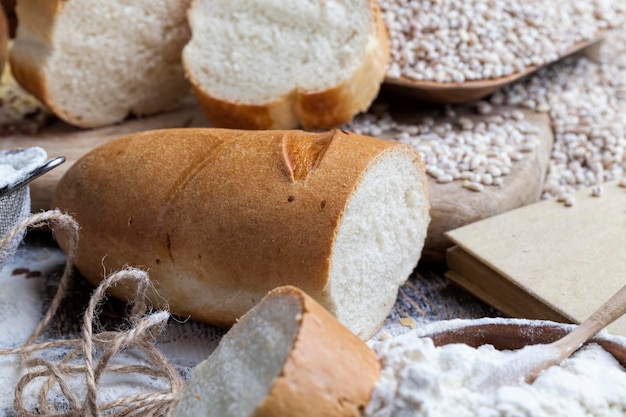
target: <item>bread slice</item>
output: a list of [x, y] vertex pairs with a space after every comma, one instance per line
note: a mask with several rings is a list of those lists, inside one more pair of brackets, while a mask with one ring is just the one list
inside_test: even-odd
[[[129, 265], [148, 269], [158, 291], [152, 298], [157, 303], [165, 300], [173, 313], [228, 327], [271, 290], [282, 285], [295, 285], [308, 293], [355, 333], [365, 339], [377, 331], [394, 305], [399, 287], [406, 281], [419, 260], [430, 218], [423, 165], [418, 152], [408, 145], [340, 131], [317, 133], [292, 130], [252, 131], [201, 128], [197, 129], [169, 129], [133, 134], [105, 144], [81, 158], [62, 176], [51, 204], [74, 215], [82, 228], [76, 265], [82, 275], [96, 285], [103, 277], [103, 266], [108, 272]], [[121, 298], [133, 294], [125, 287], [114, 288], [111, 292]], [[67, 238], [58, 235], [60, 246], [67, 249]]]
[[206, 114], [214, 126], [247, 129], [289, 129], [301, 126], [308, 129], [330, 129], [349, 121], [356, 113], [367, 109], [377, 94], [389, 61], [388, 36], [376, 0], [253, 0], [193, 0], [188, 17], [193, 37], [183, 50], [183, 59], [187, 75]]
[[192, 378], [170, 412], [170, 417], [220, 416], [225, 417], [297, 416], [301, 417], [316, 416], [359, 416], [369, 401], [380, 372], [380, 365], [373, 351], [362, 341], [351, 333], [310, 297], [294, 287], [282, 287], [271, 292], [253, 309], [249, 312], [226, 334], [210, 357], [196, 367]]
[[189, 0], [35, 0], [20, 0], [16, 9], [19, 25], [10, 56], [11, 67], [17, 81], [28, 91], [44, 103], [59, 117], [67, 122], [80, 127], [97, 127], [119, 122], [131, 114], [143, 116], [174, 108], [189, 91], [182, 66], [181, 52], [190, 35], [185, 16]]

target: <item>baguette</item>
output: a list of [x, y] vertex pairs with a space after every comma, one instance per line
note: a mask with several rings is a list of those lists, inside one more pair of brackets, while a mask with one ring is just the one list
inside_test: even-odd
[[243, 316], [222, 339], [214, 352], [194, 369], [193, 377], [179, 396], [169, 416], [174, 417], [217, 416], [223, 417], [308, 416], [358, 417], [367, 405], [380, 372], [380, 365], [374, 352], [362, 341], [343, 326], [316, 302], [295, 287], [281, 287], [271, 292], [255, 307]]
[[291, 1], [278, 3], [274, 0], [193, 0], [188, 17], [193, 36], [183, 51], [183, 60], [187, 76], [205, 113], [213, 126], [246, 129], [290, 129], [300, 127], [317, 130], [337, 127], [351, 120], [356, 113], [366, 110], [377, 95], [385, 75], [390, 56], [388, 35], [376, 0], [361, 0]]
[[130, 2], [122, 0], [19, 0], [16, 10], [19, 23], [10, 56], [10, 63], [15, 78], [21, 86], [40, 100], [61, 119], [73, 125], [86, 128], [103, 126], [120, 122], [130, 114], [144, 116], [174, 108], [189, 91], [182, 64], [181, 51], [191, 35], [185, 18], [189, 0], [137, 0]]
[[[352, 331], [365, 339], [377, 330], [393, 307], [399, 286], [405, 282], [419, 260], [430, 218], [423, 164], [417, 151], [408, 145], [339, 131], [312, 133], [301, 131], [250, 131], [202, 128], [161, 130], [138, 133], [114, 140], [92, 151], [75, 163], [61, 179], [51, 204], [74, 215], [82, 228], [76, 267], [94, 285], [102, 279], [103, 267], [114, 271], [126, 265], [147, 268], [159, 292], [151, 297], [154, 302], [166, 301], [174, 313], [222, 326], [230, 326], [270, 290], [283, 285], [297, 285], [318, 301]], [[112, 294], [125, 298], [128, 289], [118, 288]], [[62, 249], [67, 246], [65, 237], [57, 236]]]

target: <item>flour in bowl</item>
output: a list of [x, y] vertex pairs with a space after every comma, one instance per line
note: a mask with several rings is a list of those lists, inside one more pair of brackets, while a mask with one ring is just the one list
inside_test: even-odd
[[12, 165], [6, 164], [2, 164], [0, 163], [0, 182], [2, 182], [2, 180], [1, 179], [6, 178], [15, 174], [16, 170]]
[[406, 334], [385, 340], [370, 343], [382, 363], [381, 375], [368, 406], [364, 413], [364, 417], [450, 417], [552, 417], [556, 416], [579, 417], [622, 417], [626, 415], [626, 371], [614, 357], [597, 344], [589, 344], [558, 366], [551, 367], [539, 375], [533, 384], [503, 385], [490, 390], [478, 390], [476, 385], [509, 359], [515, 351], [499, 351], [489, 344], [475, 348], [462, 344], [453, 344], [436, 347], [430, 338], [417, 336], [414, 331]]

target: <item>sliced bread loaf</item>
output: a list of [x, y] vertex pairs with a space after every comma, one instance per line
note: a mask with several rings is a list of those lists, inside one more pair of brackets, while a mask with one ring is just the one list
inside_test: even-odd
[[189, 13], [192, 38], [183, 50], [183, 59], [188, 77], [207, 116], [215, 126], [248, 129], [288, 129], [300, 126], [310, 129], [325, 129], [335, 127], [348, 121], [358, 112], [366, 110], [376, 96], [385, 74], [389, 58], [388, 36], [376, 0], [193, 0]]
[[[337, 317], [350, 330], [365, 339], [381, 326], [396, 301], [398, 289], [409, 277], [420, 257], [430, 219], [424, 169], [418, 152], [408, 145], [340, 131], [317, 133], [298, 131], [250, 131], [219, 129], [170, 129], [133, 134], [110, 142], [88, 153], [69, 169], [59, 183], [52, 205], [75, 215], [81, 229], [76, 266], [94, 285], [103, 279], [103, 270], [117, 270], [127, 265], [147, 268], [158, 290], [154, 302], [166, 301], [173, 313], [229, 327], [269, 291], [281, 285], [297, 285]], [[122, 297], [132, 294], [128, 288], [115, 287], [112, 294]], [[67, 238], [60, 234], [56, 237], [63, 248], [67, 248]]]
[[308, 416], [358, 417], [369, 401], [380, 372], [380, 365], [373, 351], [362, 341], [350, 332], [316, 302], [295, 287], [282, 287], [271, 292], [253, 309], [246, 314], [224, 337], [212, 355], [194, 369], [194, 375], [170, 412], [170, 417], [218, 416], [223, 417]]
[[190, 36], [185, 14], [190, 0], [25, 0], [20, 0], [16, 8], [19, 24], [10, 57], [11, 66], [15, 78], [24, 88], [43, 102], [58, 116], [67, 122], [80, 127], [96, 127], [120, 122], [130, 114], [147, 115], [173, 108], [188, 91], [181, 60], [181, 51]]

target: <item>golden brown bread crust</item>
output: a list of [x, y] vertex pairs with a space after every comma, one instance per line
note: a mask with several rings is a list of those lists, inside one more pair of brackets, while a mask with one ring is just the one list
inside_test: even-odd
[[[216, 127], [246, 129], [292, 129], [300, 127], [313, 130], [322, 130], [334, 128], [350, 121], [358, 112], [366, 111], [377, 95], [385, 76], [390, 57], [388, 30], [381, 16], [377, 0], [370, 0], [370, 7], [373, 12], [375, 34], [360, 67], [353, 73], [351, 77], [333, 88], [321, 91], [294, 90], [289, 94], [274, 101], [260, 105], [233, 102], [229, 100], [214, 96], [203, 88], [186, 65], [186, 73], [200, 105], [210, 122]], [[193, 13], [193, 3], [189, 13]]]
[[[87, 279], [96, 285], [105, 273], [128, 264], [148, 269], [159, 293], [152, 298], [156, 303], [165, 298], [174, 313], [220, 325], [230, 325], [272, 289], [287, 284], [297, 285], [317, 300], [327, 283], [331, 248], [345, 207], [368, 165], [385, 152], [403, 152], [420, 162], [418, 152], [406, 145], [344, 132], [309, 133], [301, 131], [250, 131], [215, 129], [173, 129], [134, 134], [108, 143], [81, 158], [60, 181], [52, 205], [74, 214], [82, 229], [76, 266]], [[129, 294], [129, 288], [113, 289], [114, 295], [122, 298]], [[57, 241], [66, 250], [66, 238], [60, 233]]]
[[27, 91], [66, 120], [71, 120], [71, 116], [60, 111], [48, 95], [42, 63], [46, 54], [51, 52], [51, 39], [55, 21], [68, 0], [20, 0], [15, 10], [19, 20], [19, 30], [28, 36], [29, 42], [36, 40], [39, 48], [22, 47], [18, 44], [23, 41], [16, 37], [14, 46], [11, 50], [9, 58], [12, 73], [17, 82]]
[[9, 49], [9, 26], [6, 14], [3, 8], [0, 8], [0, 74], [2, 74], [7, 60]]
[[380, 374], [380, 364], [374, 352], [361, 340], [355, 335], [351, 333], [313, 299], [296, 288], [290, 287], [282, 287], [271, 292], [268, 297], [289, 295], [299, 297], [304, 307], [299, 332], [292, 351], [279, 377], [263, 402], [254, 413], [255, 417], [289, 416], [308, 417], [330, 416], [337, 417], [358, 417], [370, 401], [372, 391]]
[[[257, 417], [291, 416], [298, 417], [358, 417], [371, 399], [371, 394], [379, 377], [381, 366], [374, 352], [307, 294], [292, 285], [275, 289], [267, 294], [256, 307], [246, 313], [224, 337], [215, 351], [195, 368], [193, 376], [170, 409], [168, 417], [218, 415]], [[271, 365], [261, 362], [261, 358], [268, 358], [268, 351], [258, 351], [278, 347], [280, 354]], [[269, 327], [283, 330], [266, 334], [262, 326], [271, 311], [273, 319]], [[263, 380], [265, 385], [252, 391], [246, 383], [256, 376]], [[241, 401], [236, 411], [230, 407], [232, 401]], [[259, 383], [255, 380], [250, 384], [254, 385]]]
[[264, 105], [252, 105], [233, 103], [215, 98], [203, 91], [192, 74], [187, 71], [187, 77], [191, 84], [197, 100], [207, 118], [213, 126], [227, 128], [232, 128], [256, 130], [262, 130], [279, 128], [275, 126], [287, 126], [294, 127], [298, 125], [298, 121], [295, 116], [291, 108], [290, 100], [284, 98]]

